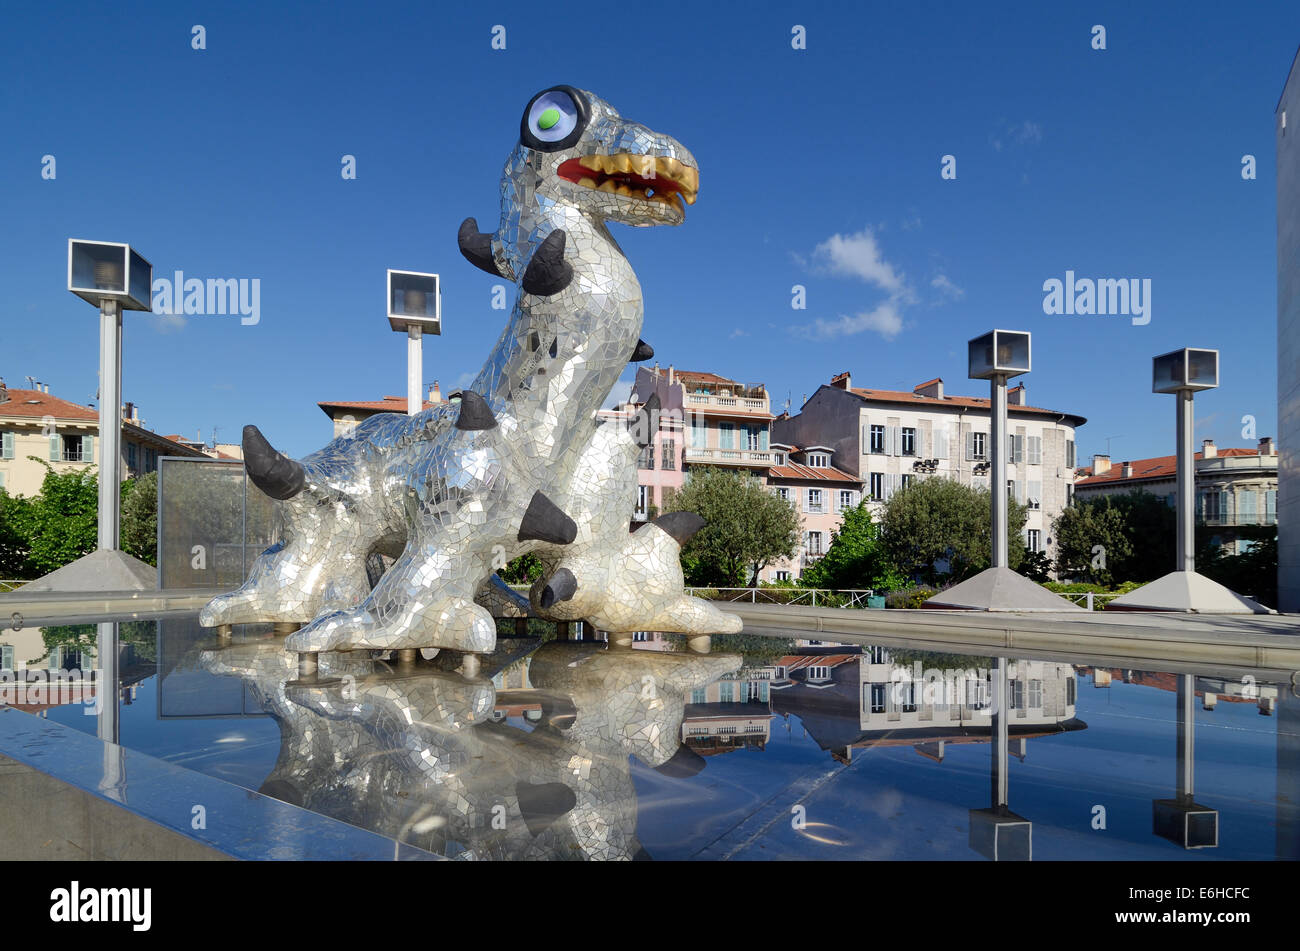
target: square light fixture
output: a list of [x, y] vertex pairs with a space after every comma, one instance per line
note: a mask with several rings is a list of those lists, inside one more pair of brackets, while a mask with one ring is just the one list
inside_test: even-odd
[[998, 376], [1011, 377], [1031, 372], [1030, 333], [1004, 330], [995, 330], [980, 337], [970, 340], [968, 344], [968, 376], [973, 379], [990, 379]]
[[1182, 390], [1199, 391], [1218, 387], [1218, 350], [1185, 348], [1153, 358], [1153, 393], [1175, 393]]
[[441, 334], [440, 291], [439, 274], [404, 271], [389, 269], [387, 273], [387, 313], [391, 328], [397, 332], [406, 332], [410, 326], [418, 326], [426, 334]]
[[152, 265], [127, 244], [69, 239], [68, 268], [68, 290], [90, 303], [100, 307], [105, 301], [116, 300], [124, 310], [151, 311], [152, 285]]

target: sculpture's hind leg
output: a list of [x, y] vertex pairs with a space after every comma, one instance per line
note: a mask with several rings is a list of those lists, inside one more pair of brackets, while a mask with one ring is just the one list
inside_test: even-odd
[[496, 624], [491, 614], [473, 601], [480, 580], [491, 572], [490, 551], [466, 551], [447, 546], [412, 543], [371, 593], [358, 607], [321, 616], [286, 640], [285, 647], [293, 651], [311, 652], [365, 648], [381, 650], [436, 647], [469, 652], [490, 652], [496, 645]]

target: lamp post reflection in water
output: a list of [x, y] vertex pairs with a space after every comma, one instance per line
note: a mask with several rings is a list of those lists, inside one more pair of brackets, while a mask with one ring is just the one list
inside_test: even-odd
[[1032, 822], [1009, 810], [1008, 752], [1009, 748], [1009, 689], [1006, 657], [992, 658], [990, 700], [992, 705], [990, 731], [991, 787], [991, 806], [986, 809], [969, 810], [969, 846], [984, 857], [996, 861], [1032, 860]]
[[1218, 847], [1218, 811], [1196, 803], [1194, 799], [1194, 756], [1195, 680], [1194, 675], [1179, 675], [1177, 693], [1176, 798], [1153, 800], [1153, 834], [1169, 840], [1187, 849]]
[[122, 801], [122, 791], [125, 786], [125, 769], [122, 748], [119, 744], [120, 738], [119, 704], [120, 690], [119, 649], [119, 623], [104, 622], [97, 625], [96, 655], [98, 668], [96, 695], [98, 703], [97, 737], [103, 742], [103, 773], [99, 785], [100, 792], [111, 799]]

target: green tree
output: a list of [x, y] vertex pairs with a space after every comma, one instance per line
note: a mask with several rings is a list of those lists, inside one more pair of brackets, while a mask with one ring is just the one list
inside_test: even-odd
[[528, 553], [511, 560], [499, 573], [502, 580], [509, 584], [531, 584], [539, 578], [544, 568], [539, 557], [533, 553]]
[[880, 527], [873, 520], [865, 501], [846, 511], [839, 529], [833, 534], [831, 543], [825, 555], [802, 573], [801, 582], [807, 586], [836, 589], [867, 588], [890, 590], [904, 586], [908, 580], [894, 566], [880, 537]]
[[1229, 555], [1219, 546], [1207, 546], [1197, 553], [1197, 571], [1239, 593], [1253, 598], [1270, 607], [1276, 607], [1278, 602], [1277, 568], [1278, 562], [1278, 546], [1275, 528], [1270, 535], [1248, 540], [1252, 546], [1241, 554]]
[[151, 565], [157, 565], [157, 471], [123, 482], [122, 489], [121, 518], [121, 549]]
[[1094, 500], [1079, 501], [1064, 510], [1053, 523], [1053, 531], [1057, 543], [1056, 569], [1059, 578], [1088, 581], [1099, 585], [1112, 586], [1117, 579], [1116, 571], [1128, 561], [1133, 551], [1121, 511], [1109, 502], [1109, 496]]
[[29, 577], [38, 577], [65, 565], [94, 550], [98, 543], [98, 485], [93, 466], [63, 473], [56, 472], [45, 462], [35, 457], [28, 457], [45, 465], [47, 470], [40, 493], [30, 501], [27, 569]]
[[[991, 495], [988, 489], [966, 486], [947, 478], [923, 479], [894, 494], [886, 504], [881, 526], [884, 544], [891, 561], [906, 575], [929, 584], [937, 584], [941, 579], [960, 581], [988, 567], [991, 561]], [[1007, 506], [1009, 539], [1015, 540], [1026, 522], [1027, 507], [1008, 497]], [[1026, 550], [1021, 544], [1008, 544], [1008, 567], [1017, 570]]]
[[705, 519], [706, 525], [683, 548], [682, 563], [688, 584], [698, 586], [735, 586], [757, 578], [759, 571], [774, 559], [793, 556], [798, 542], [800, 524], [798, 516], [791, 505], [767, 490], [759, 480], [748, 474], [711, 467], [693, 469], [689, 478], [680, 490], [670, 493], [664, 502], [664, 512], [691, 511]]
[[4, 490], [0, 488], [0, 579], [24, 579], [30, 577], [28, 565], [31, 513], [31, 501], [20, 496], [11, 496]]

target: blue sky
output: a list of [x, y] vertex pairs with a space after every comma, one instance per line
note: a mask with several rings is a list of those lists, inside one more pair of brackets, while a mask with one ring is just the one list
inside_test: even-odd
[[[13, 387], [33, 375], [58, 395], [83, 403], [96, 393], [95, 311], [63, 289], [67, 237], [129, 241], [154, 263], [156, 276], [260, 279], [260, 323], [246, 327], [235, 317], [126, 315], [124, 389], [153, 429], [235, 441], [243, 424], [256, 421], [276, 445], [300, 456], [325, 443], [331, 427], [315, 403], [405, 393], [405, 343], [386, 328], [382, 300], [386, 267], [441, 272], [445, 332], [425, 345], [425, 380], [451, 389], [477, 372], [507, 317], [491, 307], [492, 280], [459, 257], [454, 234], [464, 216], [496, 221], [500, 172], [531, 94], [561, 81], [594, 90], [631, 118], [678, 138], [700, 159], [701, 194], [682, 227], [616, 230], [646, 293], [645, 334], [663, 362], [769, 385], [776, 410], [847, 368], [858, 386], [906, 389], [937, 374], [953, 393], [984, 394], [984, 384], [965, 380], [964, 341], [994, 326], [1034, 332], [1030, 402], [1089, 417], [1078, 438], [1081, 459], [1107, 447], [1118, 460], [1172, 452], [1174, 400], [1149, 393], [1150, 356], [1182, 346], [1220, 347], [1222, 389], [1198, 397], [1198, 437], [1244, 446], [1241, 417], [1254, 415], [1260, 437], [1276, 430], [1274, 109], [1300, 38], [1300, 4], [1284, 3], [906, 5], [703, 3], [672, 11], [635, 4], [581, 9], [535, 4], [344, 4], [327, 8], [240, 4], [7, 7], [1, 17], [0, 273], [8, 296], [0, 329], [0, 375]], [[1152, 322], [1140, 327], [1124, 316], [1046, 316], [1043, 283], [1070, 270], [1081, 277], [1150, 279]], [[942, 155], [956, 156], [956, 180], [940, 179]], [[807, 309], [790, 308], [794, 284], [807, 287]], [[1242, 155], [1256, 156], [1257, 179], [1242, 180]], [[342, 155], [356, 156], [357, 179], [341, 178]], [[206, 27], [206, 50], [191, 49], [192, 25]], [[791, 49], [793, 25], [806, 27], [807, 49]], [[1090, 48], [1094, 24], [1106, 27], [1106, 50]], [[55, 156], [57, 178], [42, 180], [42, 156]], [[506, 50], [491, 49], [496, 24], [506, 26]]]

